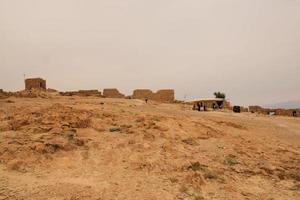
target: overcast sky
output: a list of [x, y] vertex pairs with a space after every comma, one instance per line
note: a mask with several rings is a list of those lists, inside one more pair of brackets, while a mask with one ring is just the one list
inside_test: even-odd
[[99, 89], [115, 87], [125, 94], [130, 94], [134, 88], [149, 88], [155, 90], [162, 88], [175, 88], [177, 99], [204, 97], [211, 97], [214, 91], [224, 91], [234, 104], [265, 104], [300, 99], [300, 0], [107, 0], [0, 0], [0, 88], [7, 90], [20, 90], [24, 88], [23, 73], [28, 77], [41, 77], [47, 79], [47, 87], [62, 90]]

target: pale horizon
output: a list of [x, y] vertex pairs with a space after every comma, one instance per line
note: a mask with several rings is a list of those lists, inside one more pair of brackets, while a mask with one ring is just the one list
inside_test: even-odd
[[186, 99], [213, 97], [213, 92], [222, 91], [233, 104], [244, 105], [264, 105], [289, 101], [300, 101], [300, 36], [300, 1], [264, 0], [237, 0], [223, 1], [219, 0], [163, 1], [155, 0], [151, 1], [139, 0], [115, 1], [93, 0], [88, 1], [70, 0], [34, 1], [0, 0], [0, 88], [9, 91], [15, 91], [24, 89], [23, 73], [28, 77], [40, 77], [46, 79], [48, 88], [52, 88], [62, 91], [85, 89], [117, 88], [122, 93], [130, 95], [134, 89], [147, 88], [155, 91], [160, 89], [171, 88], [175, 90], [177, 100]]

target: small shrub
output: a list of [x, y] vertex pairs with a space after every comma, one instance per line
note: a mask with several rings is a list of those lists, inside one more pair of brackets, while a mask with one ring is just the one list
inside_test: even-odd
[[161, 131], [165, 132], [169, 130], [169, 128], [168, 127], [158, 126], [160, 125], [155, 125], [153, 128], [158, 130]]
[[170, 178], [170, 181], [173, 183], [177, 183], [178, 181], [178, 179], [174, 177]]
[[194, 146], [199, 144], [194, 140], [196, 139], [190, 138], [186, 138], [188, 139], [183, 139], [182, 142], [183, 142], [190, 145], [194, 145]]
[[218, 178], [218, 174], [215, 172], [208, 169], [206, 169], [204, 173], [204, 178], [207, 179], [217, 179]]
[[7, 100], [6, 103], [15, 103], [15, 102], [11, 100]]
[[108, 130], [111, 132], [120, 132], [121, 130], [121, 128], [119, 127], [113, 127]]
[[225, 164], [232, 166], [238, 164], [239, 163], [234, 155], [228, 155], [225, 159]]
[[180, 188], [180, 192], [183, 193], [187, 193], [188, 189], [189, 188], [184, 185], [183, 184]]
[[153, 119], [151, 120], [158, 122], [162, 121], [161, 120], [161, 118], [157, 116], [155, 116], [151, 118]]
[[196, 188], [195, 188], [192, 186], [188, 186], [182, 185], [180, 189], [180, 192], [188, 196], [190, 198], [188, 199], [200, 200], [204, 200], [203, 196], [202, 195], [200, 190]]
[[290, 190], [295, 191], [296, 191], [300, 190], [300, 184], [296, 184], [290, 188]]
[[143, 117], [138, 117], [135, 121], [135, 122], [140, 123], [145, 121], [145, 118]]
[[121, 124], [121, 127], [127, 129], [132, 128], [132, 125], [123, 124], [122, 126]]
[[195, 197], [194, 195], [194, 200], [204, 200], [204, 197], [200, 195], [196, 195]]
[[209, 169], [208, 170], [208, 166], [200, 164], [199, 162], [194, 162], [196, 163], [193, 163], [187, 168], [192, 170], [195, 171], [202, 171], [204, 174], [203, 175], [205, 179], [216, 179], [218, 178], [218, 174], [216, 172]]
[[291, 178], [292, 178], [297, 181], [300, 181], [300, 170], [296, 170], [298, 171], [295, 171], [290, 174]]
[[203, 165], [198, 162], [195, 162], [191, 164], [188, 168], [188, 169], [192, 169], [193, 171], [197, 171], [202, 170], [202, 171], [206, 168], [208, 167], [204, 165]]

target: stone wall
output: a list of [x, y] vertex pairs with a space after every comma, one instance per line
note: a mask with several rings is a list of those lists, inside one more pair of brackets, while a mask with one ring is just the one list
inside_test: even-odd
[[158, 90], [155, 94], [154, 92], [154, 96], [153, 99], [160, 102], [174, 102], [175, 98], [175, 95], [174, 90], [170, 89], [166, 89], [162, 90]]
[[162, 102], [174, 102], [175, 98], [175, 94], [174, 90], [170, 89], [159, 90], [155, 93], [148, 89], [135, 89], [132, 96], [133, 99], [141, 99], [145, 100], [145, 99], [157, 101]]
[[276, 115], [287, 116], [289, 116], [300, 117], [300, 109], [276, 109], [275, 112]]
[[275, 109], [263, 108], [259, 106], [249, 106], [249, 112], [261, 114], [267, 115], [271, 113], [275, 113], [275, 115], [282, 116], [289, 116], [300, 117], [300, 109]]
[[108, 89], [104, 89], [103, 92], [103, 96], [107, 98], [125, 98], [125, 95], [121, 93], [116, 89], [115, 88], [112, 88]]
[[101, 96], [101, 92], [97, 90], [79, 90], [78, 93], [80, 96]]
[[31, 79], [26, 79], [25, 82], [25, 90], [38, 89], [46, 90], [46, 80], [39, 78], [29, 78]]
[[266, 110], [259, 106], [249, 106], [249, 112], [254, 113], [258, 113], [263, 114], [267, 111], [263, 111]]
[[137, 89], [133, 91], [133, 93], [132, 98], [135, 99], [144, 99], [142, 100], [149, 99], [153, 99], [153, 95], [154, 95], [152, 91], [148, 89]]

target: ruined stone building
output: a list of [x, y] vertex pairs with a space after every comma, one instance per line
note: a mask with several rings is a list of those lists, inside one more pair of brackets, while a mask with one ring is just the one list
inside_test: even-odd
[[103, 96], [107, 98], [125, 98], [125, 95], [119, 92], [117, 89], [113, 88], [108, 88], [110, 89], [104, 89], [103, 92]]
[[173, 89], [169, 89], [159, 90], [155, 93], [148, 89], [135, 89], [132, 96], [133, 99], [139, 99], [146, 100], [144, 99], [152, 100], [160, 102], [174, 102], [175, 98], [175, 93]]
[[267, 115], [271, 114], [269, 113], [274, 113], [275, 115], [282, 116], [283, 116], [300, 117], [300, 109], [275, 109], [265, 108], [258, 106], [249, 106], [249, 112], [254, 113], [262, 114]]
[[102, 96], [100, 91], [96, 90], [79, 90], [78, 92], [79, 96], [97, 96], [101, 97]]
[[46, 90], [46, 80], [39, 78], [29, 78], [31, 79], [26, 79], [25, 82], [25, 90], [37, 89]]

